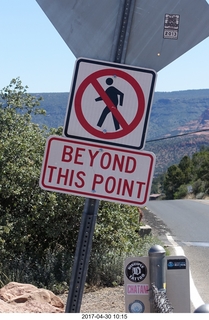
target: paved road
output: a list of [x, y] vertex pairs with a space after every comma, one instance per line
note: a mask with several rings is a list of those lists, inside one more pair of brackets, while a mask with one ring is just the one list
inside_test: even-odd
[[[204, 303], [209, 303], [209, 200], [173, 200], [171, 201], [149, 201], [147, 206], [150, 211], [154, 213], [155, 218], [161, 228], [162, 234], [170, 234], [178, 244], [178, 245], [182, 247], [187, 258], [189, 259], [192, 276], [196, 287]], [[162, 220], [164, 222], [158, 222]]]

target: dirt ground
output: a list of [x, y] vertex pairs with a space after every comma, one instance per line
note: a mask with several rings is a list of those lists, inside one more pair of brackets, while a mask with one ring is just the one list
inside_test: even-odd
[[[83, 294], [82, 302], [81, 306], [80, 313], [121, 313], [125, 312], [125, 303], [124, 286], [117, 286], [119, 287], [108, 288], [104, 288]], [[142, 220], [143, 224], [149, 224], [152, 228], [152, 234], [159, 237], [163, 239], [165, 233], [169, 231], [162, 221], [155, 216], [147, 210], [143, 210], [143, 216]], [[68, 294], [64, 294], [59, 296], [66, 306], [66, 304]]]
[[[84, 293], [81, 306], [80, 313], [121, 313], [125, 312], [125, 303], [124, 290], [123, 286], [117, 286], [119, 287], [107, 288], [102, 288], [93, 292]], [[67, 294], [65, 294], [58, 296], [61, 298], [65, 305], [66, 305], [67, 298]]]

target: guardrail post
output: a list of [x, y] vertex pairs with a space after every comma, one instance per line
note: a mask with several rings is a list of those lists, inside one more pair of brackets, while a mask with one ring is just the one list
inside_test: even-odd
[[[166, 287], [166, 267], [165, 252], [164, 248], [159, 245], [155, 245], [150, 248], [150, 249], [148, 253], [149, 255], [149, 259], [150, 279], [150, 287], [151, 289], [151, 284], [154, 284], [157, 288], [157, 289], [161, 291], [165, 291]], [[154, 310], [154, 304], [153, 299], [154, 299], [152, 290], [150, 290], [150, 312], [152, 313], [156, 312]]]

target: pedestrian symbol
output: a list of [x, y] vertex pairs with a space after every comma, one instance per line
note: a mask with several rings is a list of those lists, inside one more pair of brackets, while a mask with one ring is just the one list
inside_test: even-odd
[[[65, 137], [88, 140], [96, 142], [101, 141], [105, 143], [121, 146], [134, 147], [138, 149], [142, 149], [144, 142], [149, 116], [156, 73], [152, 70], [142, 69], [135, 67], [112, 63], [81, 58], [77, 60], [74, 78], [69, 99], [69, 103], [65, 121], [64, 131]], [[133, 145], [129, 146], [130, 142]]]
[[[113, 86], [111, 86], [113, 83], [113, 79], [111, 78], [107, 78], [106, 83], [110, 86], [106, 91], [106, 93], [112, 102], [113, 104], [110, 109], [108, 106], [105, 107], [97, 124], [97, 126], [101, 127], [107, 116], [111, 111], [113, 108], [117, 108], [118, 104], [118, 95], [120, 98], [119, 103], [121, 107], [123, 104], [123, 100], [124, 94], [118, 90], [118, 89]], [[120, 126], [118, 120], [114, 117], [116, 116], [112, 115], [115, 127], [115, 130], [119, 130]], [[95, 99], [95, 101], [99, 101], [104, 100], [100, 97], [99, 97]]]

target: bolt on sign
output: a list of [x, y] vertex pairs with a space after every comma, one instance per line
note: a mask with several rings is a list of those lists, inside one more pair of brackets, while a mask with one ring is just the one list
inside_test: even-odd
[[153, 176], [155, 161], [155, 155], [149, 152], [134, 150], [129, 150], [90, 142], [80, 141], [76, 139], [69, 139], [57, 136], [50, 136], [47, 140], [40, 179], [40, 187], [46, 190], [105, 200], [115, 202], [123, 203], [131, 205], [145, 205], [148, 200]]

